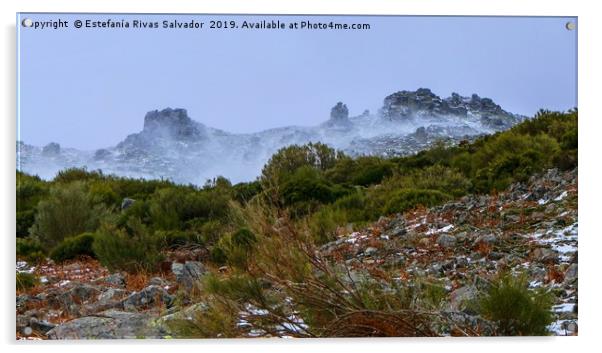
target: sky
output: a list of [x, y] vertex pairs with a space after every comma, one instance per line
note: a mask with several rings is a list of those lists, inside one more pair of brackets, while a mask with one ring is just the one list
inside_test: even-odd
[[[386, 96], [400, 90], [414, 90], [424, 86], [444, 98], [455, 92], [465, 95], [474, 93], [491, 98], [506, 110], [517, 114], [532, 115], [540, 109], [565, 110], [577, 107], [577, 30], [568, 31], [564, 25], [575, 18], [518, 17], [288, 16], [63, 14], [20, 14], [17, 25], [25, 18], [40, 21], [61, 19], [69, 21], [69, 28], [37, 29], [18, 26], [18, 140], [38, 146], [57, 141], [61, 146], [89, 150], [116, 145], [128, 135], [141, 131], [146, 112], [167, 107], [187, 109], [191, 118], [209, 126], [237, 133], [250, 132], [290, 125], [312, 126], [327, 120], [332, 107], [339, 101], [346, 103], [352, 116], [361, 114], [366, 108], [376, 113]], [[168, 29], [78, 29], [73, 27], [74, 19], [109, 20], [129, 20], [159, 21], [204, 22], [205, 28], [213, 20], [257, 21], [264, 20], [358, 23], [370, 24], [370, 30], [318, 30]]]

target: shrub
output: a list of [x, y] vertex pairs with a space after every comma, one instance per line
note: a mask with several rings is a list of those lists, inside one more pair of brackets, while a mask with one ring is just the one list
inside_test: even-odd
[[362, 156], [355, 159], [345, 156], [337, 160], [335, 165], [326, 171], [327, 178], [333, 182], [338, 183], [366, 186], [380, 183], [386, 177], [391, 176], [395, 168], [395, 164], [388, 160], [379, 157], [369, 156]]
[[74, 182], [70, 184], [58, 185], [52, 188], [50, 192], [49, 198], [41, 201], [38, 206], [34, 224], [31, 230], [32, 235], [37, 236], [45, 245], [54, 246], [67, 237], [77, 235], [87, 231], [93, 231], [97, 228], [100, 218], [104, 213], [102, 208], [92, 206], [87, 194], [83, 183], [79, 182]]
[[63, 262], [67, 260], [74, 259], [83, 256], [95, 257], [95, 254], [93, 250], [94, 235], [91, 233], [84, 233], [77, 236], [66, 238], [61, 242], [51, 251], [50, 256], [51, 259], [57, 262]]
[[401, 188], [409, 188], [429, 190], [436, 190], [457, 197], [465, 195], [471, 188], [471, 182], [459, 172], [451, 168], [441, 165], [434, 165], [418, 170], [414, 170], [407, 174], [391, 181], [397, 184]]
[[480, 312], [483, 317], [496, 323], [500, 334], [512, 336], [519, 335], [536, 335], [540, 336], [548, 334], [547, 327], [553, 320], [551, 308], [553, 302], [551, 295], [541, 289], [537, 290], [529, 290], [527, 277], [523, 275], [514, 277], [509, 274], [502, 274], [492, 285], [490, 289], [479, 299], [478, 306]]
[[251, 200], [251, 199], [262, 191], [261, 183], [258, 181], [254, 181], [252, 182], [235, 184], [233, 187], [233, 195], [234, 199], [238, 201], [239, 203], [243, 204]]
[[35, 287], [39, 282], [36, 276], [33, 274], [25, 272], [17, 272], [16, 275], [16, 290], [18, 291], [22, 291]]
[[215, 244], [220, 238], [223, 231], [224, 226], [221, 222], [217, 221], [208, 221], [203, 224], [200, 228], [202, 239], [205, 244]]
[[401, 213], [420, 205], [420, 206], [431, 207], [451, 199], [450, 195], [434, 190], [401, 189], [393, 194], [385, 205], [383, 212], [387, 214], [394, 213]]
[[25, 238], [16, 238], [16, 255], [17, 259], [24, 260], [30, 263], [38, 263], [45, 260], [44, 249], [38, 240], [30, 237]]
[[300, 168], [292, 175], [288, 177], [282, 185], [281, 193], [284, 204], [289, 206], [314, 201], [325, 203], [331, 202], [335, 200], [337, 196], [331, 185], [321, 176], [319, 171], [306, 166]]
[[274, 188], [278, 189], [283, 181], [282, 178], [294, 172], [301, 167], [308, 167], [323, 171], [333, 167], [338, 158], [342, 158], [342, 154], [322, 143], [310, 143], [302, 146], [296, 145], [292, 145], [281, 149], [274, 154], [263, 168], [260, 180], [263, 189], [268, 190]]
[[117, 194], [108, 182], [94, 182], [90, 187], [89, 193], [91, 201], [95, 204], [99, 203], [103, 203], [107, 206], [118, 206], [121, 200]]
[[160, 251], [160, 245], [158, 239], [150, 234], [147, 228], [136, 218], [129, 220], [126, 229], [117, 228], [109, 224], [103, 224], [97, 232], [93, 247], [94, 252], [102, 264], [112, 271], [119, 270], [123, 270], [131, 273], [144, 272], [152, 272], [156, 270], [163, 257]]
[[221, 192], [217, 189], [212, 189], [196, 190], [187, 188], [175, 187], [157, 190], [153, 195], [149, 203], [149, 213], [153, 223], [157, 228], [166, 230], [173, 229], [182, 229], [185, 223], [194, 219], [198, 219], [203, 221], [215, 219], [222, 219], [226, 217], [229, 210], [229, 206], [228, 202], [230, 198], [229, 194]]
[[329, 206], [325, 206], [311, 216], [309, 222], [309, 226], [312, 237], [317, 244], [324, 244], [334, 239], [336, 230], [339, 225], [343, 225], [347, 223], [347, 218], [344, 211]]
[[212, 248], [211, 255], [212, 261], [218, 264], [222, 264], [226, 263], [234, 267], [242, 269], [246, 268], [248, 263], [249, 257], [253, 250], [255, 244], [257, 240], [255, 234], [246, 228], [242, 228], [237, 231], [221, 238], [217, 245]]
[[257, 240], [255, 234], [251, 232], [248, 228], [242, 228], [232, 234], [231, 239], [233, 245], [249, 250], [253, 247]]
[[216, 245], [211, 249], [210, 254], [210, 258], [212, 262], [218, 265], [225, 265], [227, 261], [227, 257], [223, 249], [218, 245]]
[[21, 211], [21, 212], [17, 211], [16, 216], [16, 236], [21, 238], [25, 237], [29, 235], [29, 230], [33, 225], [35, 221], [35, 215], [34, 210]]

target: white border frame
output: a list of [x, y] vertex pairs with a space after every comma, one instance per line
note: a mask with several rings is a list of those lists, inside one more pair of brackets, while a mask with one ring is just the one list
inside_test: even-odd
[[[2, 76], [5, 82], [0, 86], [3, 112], [1, 165], [2, 170], [0, 222], [3, 230], [4, 256], [2, 262], [4, 288], [0, 293], [2, 315], [0, 333], [6, 350], [58, 352], [79, 352], [83, 349], [104, 352], [111, 346], [123, 344], [125, 349], [141, 349], [147, 352], [185, 351], [190, 350], [225, 351], [298, 352], [314, 351], [379, 352], [399, 351], [424, 352], [442, 351], [449, 352], [508, 352], [518, 349], [544, 350], [548, 352], [565, 352], [585, 349], [596, 345], [602, 312], [598, 300], [601, 277], [597, 270], [602, 236], [598, 226], [598, 200], [602, 200], [598, 177], [600, 173], [599, 158], [602, 114], [598, 114], [600, 102], [593, 84], [601, 82], [600, 71], [601, 56], [600, 47], [601, 37], [600, 12], [595, 10], [596, 1], [564, 0], [405, 0], [300, 0], [215, 0], [196, 2], [181, 0], [117, 0], [53, 0], [4, 0], [0, 2], [2, 27]], [[579, 155], [581, 191], [579, 200], [580, 256], [579, 337], [519, 338], [481, 338], [473, 339], [451, 338], [427, 339], [423, 338], [278, 340], [208, 340], [89, 342], [15, 342], [13, 330], [15, 324], [14, 297], [15, 198], [16, 72], [16, 35], [15, 24], [16, 12], [77, 12], [222, 13], [308, 14], [441, 15], [552, 16], [578, 16], [579, 36], [578, 78], [580, 119], [579, 134], [580, 150]]]

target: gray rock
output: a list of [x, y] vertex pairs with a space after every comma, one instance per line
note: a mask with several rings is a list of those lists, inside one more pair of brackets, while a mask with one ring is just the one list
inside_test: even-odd
[[127, 197], [122, 200], [121, 207], [122, 210], [125, 210], [132, 206], [135, 202], [135, 200], [130, 198], [127, 198]]
[[107, 284], [115, 286], [122, 288], [125, 287], [126, 283], [125, 276], [120, 273], [115, 273], [108, 276], [101, 278], [96, 281], [97, 284]]
[[466, 232], [460, 232], [455, 235], [457, 242], [459, 242], [461, 243], [466, 241], [468, 237], [468, 233]]
[[168, 281], [160, 277], [154, 277], [150, 279], [149, 284], [150, 285], [155, 285], [163, 287], [169, 286], [170, 284]]
[[349, 116], [349, 112], [347, 106], [341, 102], [338, 102], [331, 110], [330, 117], [331, 121], [347, 121]]
[[389, 224], [384, 234], [390, 237], [398, 237], [407, 234], [405, 220], [401, 218], [397, 218], [392, 221]]
[[565, 276], [564, 281], [565, 284], [570, 284], [574, 282], [574, 281], [578, 279], [578, 267], [577, 263], [572, 263], [567, 269], [565, 272]]
[[369, 247], [364, 250], [364, 254], [367, 256], [371, 256], [377, 253], [378, 249], [374, 247]]
[[453, 291], [450, 295], [450, 305], [453, 310], [461, 310], [465, 308], [467, 303], [477, 298], [477, 292], [478, 294], [476, 287], [472, 286], [465, 286], [457, 289]]
[[75, 319], [59, 325], [50, 330], [47, 334], [50, 339], [124, 339], [147, 338], [160, 338], [164, 335], [159, 328], [152, 325], [153, 317], [146, 313], [135, 313], [110, 310], [99, 313], [94, 316], [88, 316]]
[[174, 262], [172, 265], [172, 272], [175, 274], [177, 283], [181, 286], [188, 290], [190, 290], [196, 285], [198, 281], [204, 274], [206, 270], [204, 266], [201, 262], [193, 261], [188, 261], [183, 264]]
[[50, 307], [67, 311], [72, 315], [79, 315], [81, 306], [95, 301], [100, 293], [100, 290], [95, 286], [89, 284], [73, 283], [72, 287], [64, 292], [63, 289], [58, 289], [52, 290], [47, 293], [47, 300]]
[[496, 235], [492, 234], [486, 234], [478, 237], [477, 238], [474, 243], [475, 245], [481, 243], [483, 243], [489, 245], [493, 245], [497, 243], [498, 242], [498, 238]]
[[173, 304], [174, 297], [167, 292], [164, 288], [156, 285], [151, 285], [138, 292], [135, 292], [131, 294], [125, 299], [122, 302], [124, 309], [130, 311], [134, 311], [146, 308], [152, 305], [161, 303], [169, 307]]
[[437, 243], [440, 247], [445, 248], [451, 248], [455, 246], [456, 244], [456, 238], [452, 235], [446, 234], [442, 234], [437, 238]]
[[554, 250], [547, 248], [536, 248], [536, 249], [532, 251], [531, 256], [532, 256], [534, 260], [544, 263], [556, 262], [558, 260], [558, 256], [556, 252]]

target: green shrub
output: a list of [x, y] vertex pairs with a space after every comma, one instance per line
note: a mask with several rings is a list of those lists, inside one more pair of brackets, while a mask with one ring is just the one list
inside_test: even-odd
[[301, 146], [297, 145], [293, 145], [282, 148], [274, 154], [266, 164], [262, 170], [262, 174], [260, 179], [263, 190], [271, 190], [275, 188], [277, 190], [282, 183], [284, 177], [293, 173], [302, 167], [307, 167], [314, 168], [320, 171], [324, 171], [334, 166], [337, 159], [342, 158], [342, 154], [322, 143], [311, 143]]
[[29, 289], [35, 287], [39, 282], [38, 278], [33, 274], [25, 272], [17, 272], [16, 275], [16, 289], [17, 291], [21, 291]]
[[500, 334], [511, 336], [521, 335], [526, 336], [535, 335], [539, 336], [548, 334], [547, 327], [553, 320], [551, 308], [553, 302], [551, 294], [542, 289], [534, 290], [529, 289], [527, 277], [523, 275], [516, 277], [504, 273], [478, 301], [478, 308], [483, 317], [496, 323]]
[[224, 225], [218, 221], [209, 221], [204, 223], [200, 228], [201, 235], [204, 243], [207, 244], [214, 244], [218, 242], [223, 232]]
[[102, 203], [108, 206], [120, 206], [121, 199], [113, 189], [109, 182], [104, 181], [102, 182], [96, 182], [91, 185], [89, 191], [90, 199], [93, 204]]
[[226, 263], [236, 268], [245, 269], [248, 264], [249, 256], [253, 253], [253, 248], [257, 241], [256, 235], [246, 228], [242, 228], [231, 234], [226, 235], [219, 240], [218, 244], [214, 246], [211, 252], [212, 261], [218, 264], [222, 264]]
[[435, 205], [440, 204], [451, 199], [451, 196], [436, 190], [426, 190], [402, 189], [393, 194], [385, 205], [383, 212], [386, 214], [397, 213], [401, 213], [416, 207], [419, 206], [431, 207]]
[[30, 263], [39, 263], [45, 260], [44, 248], [37, 239], [29, 237], [25, 238], [16, 238], [16, 255], [17, 259], [24, 260]]
[[93, 207], [86, 192], [84, 184], [80, 182], [74, 182], [70, 184], [57, 185], [52, 188], [47, 199], [40, 201], [35, 218], [35, 222], [31, 230], [31, 234], [38, 237], [44, 244], [53, 247], [66, 237], [73, 236], [89, 231], [93, 231], [97, 228], [100, 219], [104, 213], [103, 209], [99, 207]]
[[309, 221], [309, 226], [312, 237], [317, 244], [321, 245], [333, 240], [334, 241], [336, 228], [340, 225], [345, 225], [347, 222], [346, 212], [329, 206], [323, 207], [312, 215]]
[[210, 189], [196, 190], [188, 188], [178, 187], [171, 188], [161, 189], [156, 191], [149, 202], [149, 213], [153, 223], [159, 229], [167, 230], [174, 229], [182, 229], [185, 223], [194, 219], [198, 219], [203, 221], [224, 219], [227, 215], [229, 210], [229, 203], [230, 198], [229, 194], [220, 192], [219, 189]]
[[33, 225], [35, 221], [35, 213], [33, 209], [31, 210], [21, 211], [17, 211], [16, 216], [16, 236], [21, 238], [25, 237], [29, 235], [29, 230]]
[[243, 204], [251, 200], [255, 196], [262, 192], [261, 182], [257, 181], [252, 182], [235, 184], [233, 187], [233, 195], [234, 199], [238, 201], [239, 203]]
[[213, 247], [210, 252], [210, 258], [212, 262], [218, 265], [225, 265], [227, 261], [227, 257], [226, 254], [222, 248], [218, 244]]
[[255, 234], [246, 228], [242, 228], [232, 234], [231, 239], [233, 245], [249, 250], [253, 247], [257, 240]]
[[117, 228], [109, 224], [103, 224], [97, 232], [93, 246], [94, 252], [101, 263], [111, 271], [122, 270], [132, 273], [141, 272], [152, 272], [157, 270], [158, 266], [163, 259], [160, 249], [160, 240], [150, 234], [149, 230], [137, 219], [129, 219], [126, 229]]
[[85, 181], [96, 180], [102, 179], [104, 177], [101, 170], [95, 171], [89, 171], [85, 168], [69, 168], [58, 172], [57, 176], [52, 180], [57, 183], [69, 183]]
[[380, 157], [370, 156], [362, 156], [355, 159], [345, 156], [338, 159], [333, 167], [326, 171], [326, 175], [329, 180], [335, 183], [366, 186], [380, 183], [385, 178], [392, 175], [396, 165], [390, 161]]
[[94, 234], [90, 233], [84, 233], [77, 236], [67, 238], [60, 242], [50, 253], [50, 258], [56, 262], [62, 262], [80, 257], [82, 256], [95, 257], [95, 254], [93, 250]]
[[281, 193], [285, 205], [293, 205], [297, 203], [301, 203], [311, 201], [318, 201], [324, 203], [332, 202], [336, 197], [330, 184], [322, 177], [318, 171], [310, 167], [301, 167], [292, 175], [288, 177], [282, 185]]

